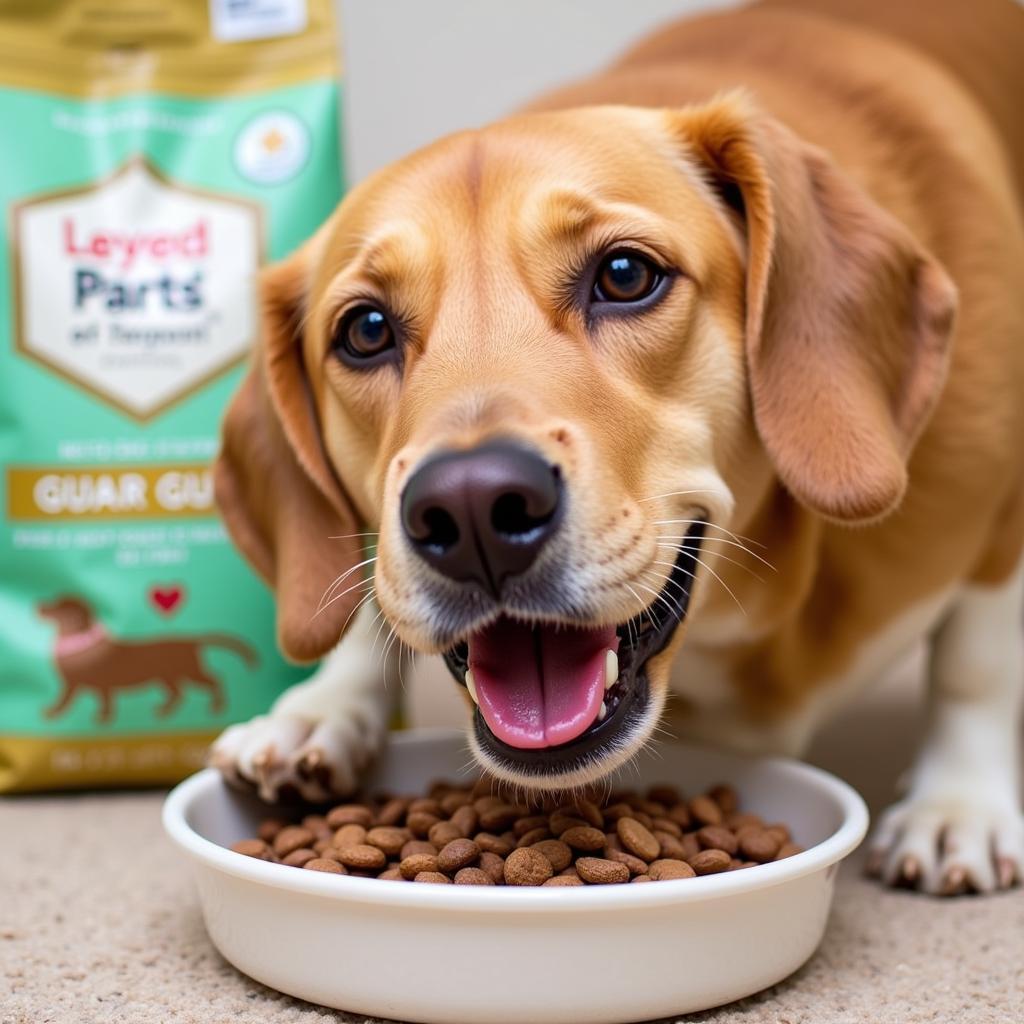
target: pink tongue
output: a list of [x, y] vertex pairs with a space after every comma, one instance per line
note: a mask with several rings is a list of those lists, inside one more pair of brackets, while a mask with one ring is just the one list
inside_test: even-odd
[[472, 637], [469, 644], [469, 666], [472, 671], [481, 713], [493, 734], [506, 743], [517, 748], [532, 749], [565, 744], [584, 732], [596, 718], [604, 693], [606, 650], [618, 648], [615, 628], [582, 629], [548, 626], [534, 628], [503, 617]]

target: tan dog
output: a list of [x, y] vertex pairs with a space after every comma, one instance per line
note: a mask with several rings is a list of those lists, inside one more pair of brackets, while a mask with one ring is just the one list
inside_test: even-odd
[[1011, 886], [1024, 870], [1024, 834], [1016, 782], [1017, 725], [1023, 677], [1024, 387], [1024, 135], [1016, 106], [1024, 91], [1024, 13], [1008, 0], [882, 4], [792, 0], [683, 22], [646, 41], [609, 71], [547, 100], [531, 113], [440, 141], [361, 184], [309, 244], [265, 276], [265, 344], [227, 417], [217, 494], [236, 541], [277, 591], [281, 647], [299, 660], [333, 651], [310, 681], [286, 693], [269, 716], [228, 731], [214, 749], [214, 762], [272, 796], [287, 782], [315, 799], [346, 790], [382, 741], [387, 717], [384, 677], [394, 669], [395, 648], [442, 653], [476, 704], [469, 738], [480, 764], [518, 785], [542, 788], [590, 783], [624, 762], [650, 738], [670, 691], [678, 695], [675, 730], [754, 751], [801, 753], [818, 722], [921, 637], [931, 640], [931, 728], [907, 797], [884, 817], [875, 839], [875, 865], [885, 878], [944, 893]]
[[204, 665], [201, 656], [205, 647], [213, 646], [231, 651], [252, 668], [258, 663], [256, 652], [247, 644], [225, 633], [188, 637], [169, 637], [125, 640], [113, 638], [95, 615], [91, 606], [83, 598], [66, 596], [37, 606], [39, 616], [55, 623], [58, 627], [53, 660], [64, 687], [57, 701], [43, 713], [49, 720], [64, 713], [80, 693], [92, 692], [98, 700], [97, 724], [108, 724], [114, 717], [114, 699], [117, 692], [153, 684], [159, 684], [166, 692], [165, 700], [156, 710], [156, 716], [164, 717], [172, 713], [180, 703], [187, 685], [198, 686], [210, 695], [210, 711], [217, 714], [224, 709], [224, 696], [220, 680]]

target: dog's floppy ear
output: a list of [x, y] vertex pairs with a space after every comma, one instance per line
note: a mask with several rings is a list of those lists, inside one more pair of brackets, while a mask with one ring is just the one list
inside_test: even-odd
[[[310, 396], [301, 345], [301, 329], [307, 278], [306, 253], [302, 249], [287, 261], [269, 268], [261, 277], [262, 336], [251, 366], [229, 406], [222, 428], [222, 446], [213, 471], [216, 499], [233, 540], [276, 594], [278, 644], [287, 657], [297, 661], [315, 660], [336, 644], [360, 593], [358, 588], [329, 603], [326, 596], [333, 580], [362, 561], [358, 538], [332, 539], [358, 531], [356, 516], [324, 453], [314, 406]], [[340, 593], [358, 581], [353, 572], [338, 589]]]
[[867, 521], [887, 514], [900, 502], [907, 483], [907, 460], [941, 393], [949, 360], [956, 294], [948, 275], [899, 223], [838, 169], [826, 153], [805, 143], [778, 122], [754, 110], [742, 97], [728, 96], [707, 105], [669, 115], [725, 201], [743, 220], [747, 244], [746, 297], [746, 351], [753, 410], [758, 431], [783, 483], [803, 504], [836, 521]]

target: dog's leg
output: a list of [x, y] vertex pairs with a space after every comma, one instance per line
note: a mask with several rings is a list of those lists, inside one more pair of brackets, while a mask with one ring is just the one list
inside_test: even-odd
[[102, 725], [109, 724], [112, 720], [114, 711], [113, 702], [113, 694], [109, 688], [105, 687], [97, 687], [93, 690], [96, 693], [99, 704], [95, 720], [97, 725]]
[[166, 717], [172, 713], [179, 705], [183, 696], [181, 680], [173, 678], [164, 678], [162, 681], [166, 689], [167, 693], [164, 701], [156, 710], [155, 714], [159, 717]]
[[377, 605], [370, 600], [361, 607], [344, 638], [309, 679], [288, 689], [275, 703], [268, 714], [228, 728], [211, 747], [210, 763], [221, 770], [230, 781], [255, 785], [262, 799], [273, 800], [283, 791], [295, 790], [308, 800], [321, 801], [351, 793], [358, 785], [360, 776], [384, 743], [394, 703], [399, 659], [395, 643], [388, 643], [388, 630], [380, 625]]
[[43, 716], [47, 719], [52, 719], [60, 715], [68, 708], [77, 692], [77, 687], [67, 681], [62, 679], [62, 683], [63, 689], [57, 701], [52, 705], [43, 711]]
[[1021, 700], [1024, 689], [1024, 575], [1019, 570], [1008, 584], [996, 587], [967, 586], [956, 600], [949, 615], [935, 635], [931, 660], [929, 723], [924, 745], [913, 772], [907, 797], [884, 813], [874, 839], [869, 866], [891, 884], [913, 884], [931, 893], [951, 895], [971, 889], [984, 892], [1007, 887], [1024, 878], [1024, 828], [1018, 782], [1018, 741]]

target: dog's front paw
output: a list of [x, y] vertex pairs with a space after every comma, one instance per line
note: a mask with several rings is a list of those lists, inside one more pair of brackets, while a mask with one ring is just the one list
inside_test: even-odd
[[235, 785], [255, 788], [262, 799], [271, 802], [283, 795], [297, 794], [310, 802], [321, 802], [350, 795], [357, 789], [361, 775], [378, 752], [381, 737], [359, 725], [354, 717], [348, 716], [318, 721], [278, 712], [229, 727], [212, 745], [208, 763], [221, 771], [229, 782]]
[[1008, 888], [1024, 880], [1024, 817], [1012, 797], [997, 798], [980, 794], [970, 797], [911, 797], [889, 808], [882, 817], [872, 841], [868, 859], [868, 871], [888, 884], [916, 888], [934, 895], [957, 895], [969, 892], [987, 893]]

